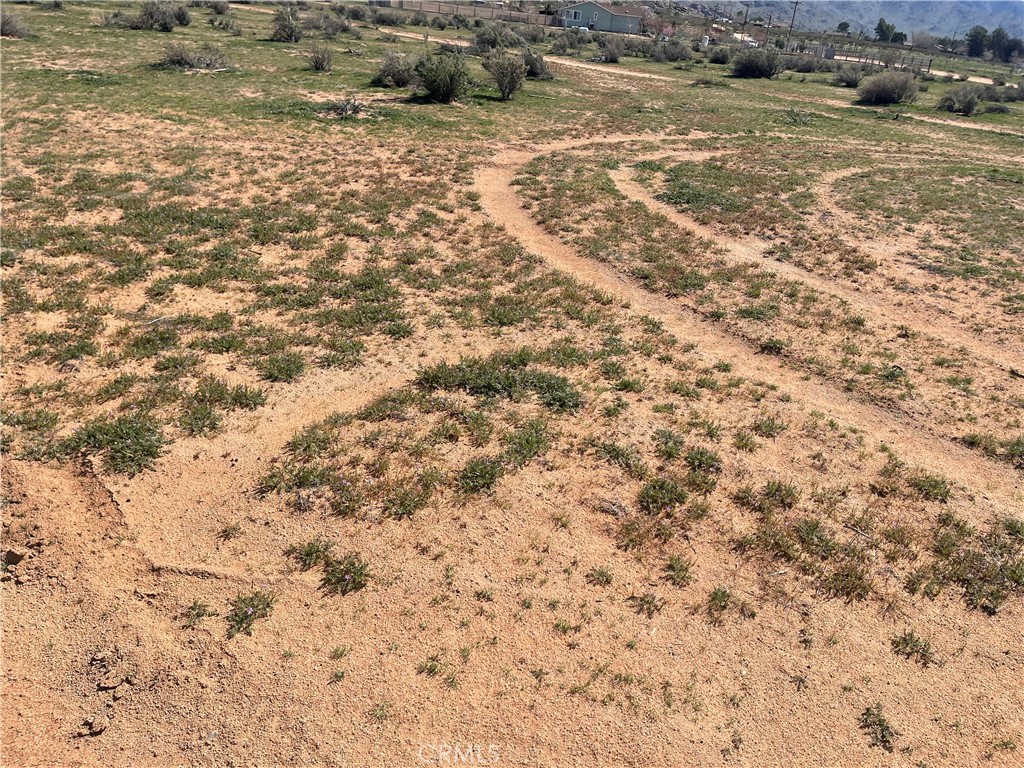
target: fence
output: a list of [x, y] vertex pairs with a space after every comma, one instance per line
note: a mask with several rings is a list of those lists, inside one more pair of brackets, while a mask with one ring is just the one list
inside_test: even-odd
[[544, 26], [554, 26], [557, 22], [556, 16], [514, 10], [487, 4], [446, 2], [423, 0], [370, 0], [370, 6], [387, 7], [444, 16], [459, 14], [468, 18], [509, 21]]
[[840, 48], [825, 48], [823, 52], [823, 58], [833, 58], [837, 60], [880, 66], [886, 66], [913, 71], [931, 72], [932, 58], [905, 54], [901, 56], [896, 51], [871, 51], [855, 47], [842, 47]]

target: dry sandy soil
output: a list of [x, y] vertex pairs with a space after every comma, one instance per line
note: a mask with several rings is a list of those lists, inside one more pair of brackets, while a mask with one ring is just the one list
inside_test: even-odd
[[[1008, 442], [1020, 430], [1024, 334], [989, 291], [924, 272], [906, 259], [911, 235], [879, 233], [843, 204], [836, 189], [876, 161], [821, 172], [803, 230], [829, 244], [818, 257], [777, 258], [778, 239], [666, 203], [665, 183], [638, 163], [710, 163], [737, 156], [743, 134], [684, 128], [611, 132], [576, 123], [574, 138], [536, 139], [525, 126], [507, 125], [499, 139], [374, 134], [374, 97], [365, 120], [292, 129], [255, 121], [248, 127], [62, 106], [60, 133], [38, 143], [32, 106], [5, 132], [5, 175], [36, 191], [27, 197], [4, 191], [19, 258], [5, 265], [4, 382], [3, 766], [922, 766], [1019, 765], [1024, 751], [1024, 526], [1024, 475], [1005, 450], [971, 447], [964, 433], [985, 430]], [[820, 371], [794, 356], [766, 353], [746, 324], [712, 314], [694, 295], [663, 290], [632, 262], [628, 242], [614, 255], [584, 247], [590, 229], [618, 215], [689, 267], [706, 258], [738, 280], [760, 275], [766, 290], [813, 294], [840, 313], [870, 318], [858, 346], [889, 355], [922, 383], [902, 399], [846, 386], [833, 350], [848, 340], [844, 328], [795, 316], [792, 344], [820, 347]], [[133, 399], [148, 398], [166, 441], [151, 465], [118, 473], [102, 449], [68, 442], [99, 417], [131, 412]], [[535, 351], [523, 370], [562, 378], [579, 400], [554, 406], [539, 383], [509, 396], [444, 383], [442, 367], [526, 347]], [[137, 226], [138, 196], [191, 211], [247, 211], [208, 240]], [[203, 376], [260, 389], [266, 401], [250, 410], [220, 406], [215, 427], [188, 433]], [[368, 584], [346, 593], [327, 581], [330, 557], [303, 565], [290, 549], [319, 539], [369, 564]], [[593, 215], [559, 218], [558, 162], [575, 174], [603, 174], [573, 200]], [[972, 394], [955, 399], [923, 373], [948, 354], [972, 375]], [[58, 361], [46, 355], [58, 332], [76, 333], [95, 315], [95, 351]], [[272, 594], [274, 609], [235, 635], [229, 617], [241, 597]], [[282, 382], [265, 373], [277, 341], [306, 360], [301, 374]], [[397, 319], [339, 328], [357, 302], [401, 309]], [[466, 467], [499, 456], [503, 474], [488, 487], [469, 489]], [[837, 267], [840, 250], [862, 249], [879, 266], [850, 276]], [[1019, 172], [1020, 161], [1002, 146], [970, 148], [986, 162]], [[542, 424], [543, 445], [518, 461], [511, 446], [532, 425]], [[121, 249], [149, 256], [148, 271], [120, 282]], [[322, 364], [339, 340], [363, 344], [356, 362]], [[409, 515], [394, 513], [396, 494], [421, 492], [435, 478]], [[637, 73], [659, 100], [677, 77]], [[361, 487], [359, 503], [343, 511], [341, 481]], [[169, 358], [199, 357], [168, 385]], [[51, 410], [58, 426], [36, 430], [29, 416]], [[257, 85], [223, 81], [244, 98], [259, 97]], [[781, 130], [763, 138], [789, 145], [807, 138]], [[219, 278], [226, 241], [238, 271]], [[49, 241], [28, 227], [65, 227]], [[281, 210], [307, 223], [289, 231]], [[300, 469], [323, 472], [303, 486]], [[930, 148], [952, 164], [959, 153]]]

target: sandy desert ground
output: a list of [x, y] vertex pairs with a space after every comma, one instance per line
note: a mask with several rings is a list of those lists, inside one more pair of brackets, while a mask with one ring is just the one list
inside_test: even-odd
[[[300, 12], [308, 31], [301, 43], [271, 43], [268, 7], [191, 8], [191, 23], [167, 33], [105, 25], [95, 6], [19, 8], [31, 36], [3, 41], [3, 765], [16, 766], [513, 766], [1015, 766], [1024, 758], [1024, 172], [1021, 109], [963, 118], [933, 109], [950, 84], [933, 80], [912, 107], [865, 108], [825, 73], [743, 81], [698, 56], [674, 65], [626, 57], [616, 65], [552, 55], [553, 80], [532, 80], [510, 101], [499, 100], [477, 58], [469, 57], [478, 86], [456, 104], [436, 104], [371, 82], [387, 50], [422, 54], [422, 32], [358, 19], [326, 41], [335, 51], [331, 73], [310, 72], [303, 52], [326, 35], [319, 5]], [[231, 64], [212, 73], [153, 68], [170, 40], [219, 46]]]

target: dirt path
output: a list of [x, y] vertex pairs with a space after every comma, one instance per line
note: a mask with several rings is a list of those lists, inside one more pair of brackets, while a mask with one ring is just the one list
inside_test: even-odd
[[[974, 75], [968, 77], [968, 81], [981, 84], [993, 85], [995, 81], [991, 78], [980, 76], [972, 76]], [[959, 77], [959, 73], [936, 70], [934, 69], [929, 72], [936, 77]]]
[[246, 4], [230, 4], [229, 7], [235, 10], [246, 11], [252, 11], [256, 13], [267, 14], [272, 15], [276, 14], [276, 11], [268, 8], [262, 8], [256, 5]]
[[[1022, 133], [995, 126], [964, 122], [956, 120], [913, 113], [903, 112], [900, 117], [939, 125], [950, 126], [983, 131], [1018, 137], [1024, 136]], [[784, 100], [843, 109], [852, 108], [864, 111], [876, 110], [878, 107], [857, 104], [840, 100], [776, 93], [776, 97]], [[764, 95], [758, 91], [748, 88], [738, 87], [739, 90], [752, 95]], [[836, 117], [826, 113], [815, 113], [828, 117]]]
[[[546, 56], [545, 61], [551, 64], [628, 77], [675, 82], [676, 79], [671, 77], [621, 68], [589, 62], [585, 62], [558, 56]], [[379, 27], [381, 32], [392, 34], [402, 38], [424, 41], [424, 34], [418, 34], [387, 27]], [[468, 47], [472, 45], [472, 41], [455, 38], [428, 38], [430, 42], [451, 44], [461, 47]]]
[[[310, 372], [300, 382], [271, 393], [267, 405], [251, 414], [238, 415], [236, 424], [211, 438], [182, 438], [171, 444], [157, 463], [157, 471], [141, 473], [130, 479], [110, 477], [103, 478], [133, 537], [136, 547], [151, 561], [153, 570], [195, 577], [276, 583], [280, 580], [279, 563], [254, 556], [242, 560], [242, 565], [225, 550], [210, 554], [209, 545], [224, 526], [242, 519], [256, 520], [265, 518], [264, 501], [253, 491], [261, 476], [271, 469], [267, 459], [279, 455], [294, 433], [331, 413], [357, 410], [382, 394], [409, 383], [417, 366], [456, 359], [461, 352], [470, 352], [457, 344], [438, 344], [432, 348], [440, 351], [427, 357], [400, 361], [392, 365], [368, 365], [349, 373], [326, 370]], [[209, 478], [218, 478], [212, 486]]]
[[499, 156], [494, 163], [477, 168], [476, 184], [484, 209], [529, 251], [543, 257], [548, 264], [600, 289], [631, 306], [634, 311], [654, 317], [663, 323], [666, 330], [682, 339], [699, 340], [698, 354], [706, 356], [710, 364], [713, 360], [731, 362], [750, 376], [775, 383], [810, 409], [815, 409], [868, 431], [873, 442], [883, 441], [895, 445], [901, 456], [918, 466], [954, 478], [968, 476], [985, 483], [985, 492], [996, 513], [1009, 514], [1020, 507], [1024, 496], [1021, 479], [1012, 469], [945, 440], [923, 427], [874, 405], [856, 400], [783, 365], [774, 359], [756, 354], [752, 348], [689, 310], [662, 296], [649, 292], [623, 277], [612, 267], [581, 257], [571, 248], [542, 229], [522, 206], [511, 183], [516, 173], [516, 163], [527, 154], [520, 151]]
[[[849, 288], [832, 279], [818, 275], [795, 264], [771, 260], [765, 255], [765, 244], [756, 240], [732, 238], [717, 232], [658, 199], [644, 186], [633, 179], [626, 167], [609, 173], [617, 187], [627, 198], [638, 201], [678, 225], [722, 247], [722, 255], [733, 264], [757, 264], [785, 278], [804, 283], [822, 294], [835, 296], [872, 317], [881, 319], [894, 327], [904, 325], [924, 337], [934, 337], [933, 330], [938, 322], [943, 323], [943, 335], [946, 342], [964, 347], [981, 360], [993, 362], [1004, 370], [1019, 366], [1019, 357], [1010, 350], [998, 349], [983, 343], [974, 335], [949, 327], [949, 318], [940, 316], [928, 307], [917, 305], [899, 310], [894, 308], [891, 302], [873, 292]], [[852, 168], [826, 174], [825, 183], [833, 183], [840, 178], [860, 172], [862, 168]]]
[[549, 56], [545, 58], [548, 63], [604, 73], [613, 75], [673, 82], [677, 82], [676, 78], [650, 73], [618, 68], [611, 66], [565, 58], [557, 56]]

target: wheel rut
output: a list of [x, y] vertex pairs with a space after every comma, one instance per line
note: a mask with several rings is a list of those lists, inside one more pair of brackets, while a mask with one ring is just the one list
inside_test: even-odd
[[819, 380], [810, 379], [773, 358], [757, 354], [753, 348], [687, 308], [647, 290], [620, 274], [614, 267], [582, 257], [575, 250], [545, 231], [524, 208], [512, 184], [519, 163], [532, 159], [529, 152], [520, 150], [499, 154], [492, 163], [477, 168], [475, 183], [483, 210], [529, 251], [542, 257], [551, 266], [605, 292], [621, 302], [627, 302], [633, 311], [661, 320], [666, 330], [680, 338], [698, 342], [697, 353], [712, 361], [730, 361], [747, 375], [775, 383], [807, 407], [839, 418], [868, 432], [872, 439], [895, 445], [901, 456], [921, 468], [953, 478], [972, 478], [996, 513], [1007, 514], [1019, 509], [1024, 496], [1021, 477], [1010, 467], [991, 460], [930, 431], [906, 417], [838, 391]]

